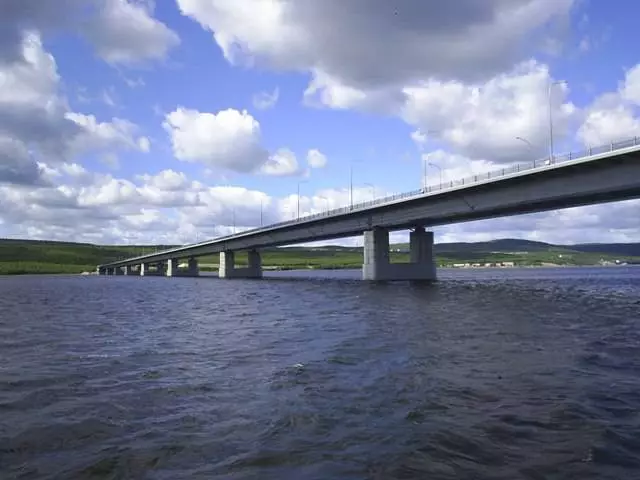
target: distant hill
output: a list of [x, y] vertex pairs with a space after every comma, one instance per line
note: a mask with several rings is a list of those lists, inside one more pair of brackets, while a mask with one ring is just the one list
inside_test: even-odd
[[[444, 243], [435, 245], [435, 251], [439, 265], [452, 265], [460, 263], [485, 263], [510, 262], [519, 265], [596, 265], [603, 260], [608, 262], [621, 261], [640, 263], [640, 243], [630, 244], [592, 244], [558, 245], [518, 239], [499, 239], [494, 241], [465, 243]], [[0, 239], [0, 274], [11, 273], [75, 273], [95, 270], [95, 265], [175, 247], [170, 245], [121, 246], [95, 245], [87, 243], [9, 239]], [[304, 268], [312, 265], [318, 268], [354, 268], [362, 264], [362, 247], [328, 246], [307, 247], [268, 248], [263, 251], [263, 263], [280, 266], [298, 266]], [[408, 243], [391, 245], [393, 261], [408, 261]], [[201, 259], [202, 264], [218, 264], [218, 255], [209, 255]]]
[[[434, 249], [437, 254], [445, 254], [450, 253], [459, 254], [489, 252], [507, 252], [511, 253], [516, 252], [573, 252], [598, 253], [611, 255], [632, 256], [640, 256], [640, 243], [623, 243], [581, 244], [565, 245], [551, 244], [543, 242], [518, 239], [498, 239], [484, 242], [470, 242], [440, 243], [435, 245]], [[408, 249], [408, 243], [393, 245], [392, 248]]]
[[570, 245], [565, 247], [576, 251], [592, 253], [606, 253], [630, 256], [640, 256], [640, 243], [628, 243], [606, 244], [595, 244], [584, 244]]

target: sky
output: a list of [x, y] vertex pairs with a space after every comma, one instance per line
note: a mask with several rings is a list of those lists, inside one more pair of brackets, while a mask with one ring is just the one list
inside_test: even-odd
[[[0, 0], [0, 237], [60, 240], [110, 244], [187, 244], [298, 216], [340, 207], [349, 204], [351, 178], [355, 203], [410, 190], [548, 156], [550, 114], [555, 155], [640, 136], [640, 56], [634, 47], [640, 40], [635, 20], [640, 12], [638, 1], [616, 0], [615, 7], [591, 0], [269, 0]], [[586, 242], [640, 242], [640, 202], [630, 201], [436, 227], [436, 242], [520, 238], [566, 244]], [[406, 240], [407, 232], [393, 233], [392, 241]], [[356, 237], [336, 243], [362, 244]]]

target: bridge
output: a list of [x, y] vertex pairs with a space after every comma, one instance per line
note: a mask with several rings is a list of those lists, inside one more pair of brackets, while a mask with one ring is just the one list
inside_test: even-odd
[[[98, 266], [97, 273], [111, 275], [137, 275], [198, 276], [197, 257], [219, 253], [219, 278], [262, 278], [260, 248], [273, 247], [364, 235], [364, 254], [362, 274], [364, 280], [436, 280], [436, 270], [433, 252], [433, 233], [424, 228], [469, 221], [516, 215], [640, 198], [640, 137], [580, 152], [510, 166], [499, 170], [383, 198], [302, 217], [198, 243], [121, 260]], [[391, 263], [389, 255], [389, 231], [410, 229], [410, 263]], [[235, 264], [235, 252], [248, 251], [248, 266], [240, 267]]]

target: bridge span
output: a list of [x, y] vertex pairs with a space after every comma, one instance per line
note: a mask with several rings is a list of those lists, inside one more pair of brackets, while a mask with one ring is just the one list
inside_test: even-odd
[[[427, 228], [448, 224], [640, 198], [640, 136], [630, 140], [526, 164], [516, 164], [503, 169], [396, 195], [262, 227], [194, 244], [121, 260], [97, 266], [97, 273], [111, 275], [198, 275], [197, 257], [219, 253], [219, 277], [224, 278], [262, 278], [260, 249], [265, 248], [348, 237], [364, 234], [364, 254], [362, 274], [364, 280], [436, 280], [436, 270], [433, 253], [433, 233]], [[389, 231], [410, 229], [410, 263], [391, 263], [389, 256]], [[248, 251], [248, 266], [240, 268], [235, 263], [235, 252]], [[181, 258], [187, 261], [187, 268], [179, 268]]]

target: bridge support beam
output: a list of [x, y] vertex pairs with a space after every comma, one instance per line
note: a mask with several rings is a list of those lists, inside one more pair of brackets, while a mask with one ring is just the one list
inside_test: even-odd
[[176, 257], [176, 259], [171, 259], [166, 261], [166, 265], [165, 272], [166, 276], [170, 277], [173, 276], [177, 276], [180, 274], [179, 269], [179, 261]]
[[417, 227], [410, 235], [410, 263], [391, 263], [389, 256], [389, 231], [378, 227], [364, 233], [364, 260], [362, 275], [364, 280], [386, 281], [401, 280], [426, 280], [431, 281], [436, 280], [436, 269], [433, 254], [433, 232], [427, 232], [421, 227]]
[[137, 270], [134, 270], [134, 266], [132, 265], [127, 265], [123, 267], [124, 269], [124, 275], [129, 276], [135, 276], [140, 274], [141, 273]]
[[256, 250], [252, 250], [248, 252], [248, 267], [235, 268], [235, 254], [231, 251], [220, 252], [219, 269], [219, 278], [251, 278], [253, 279], [262, 278], [262, 266], [260, 253]]
[[195, 257], [191, 257], [188, 261], [188, 265], [186, 275], [189, 276], [199, 276], [199, 268], [197, 259]]

